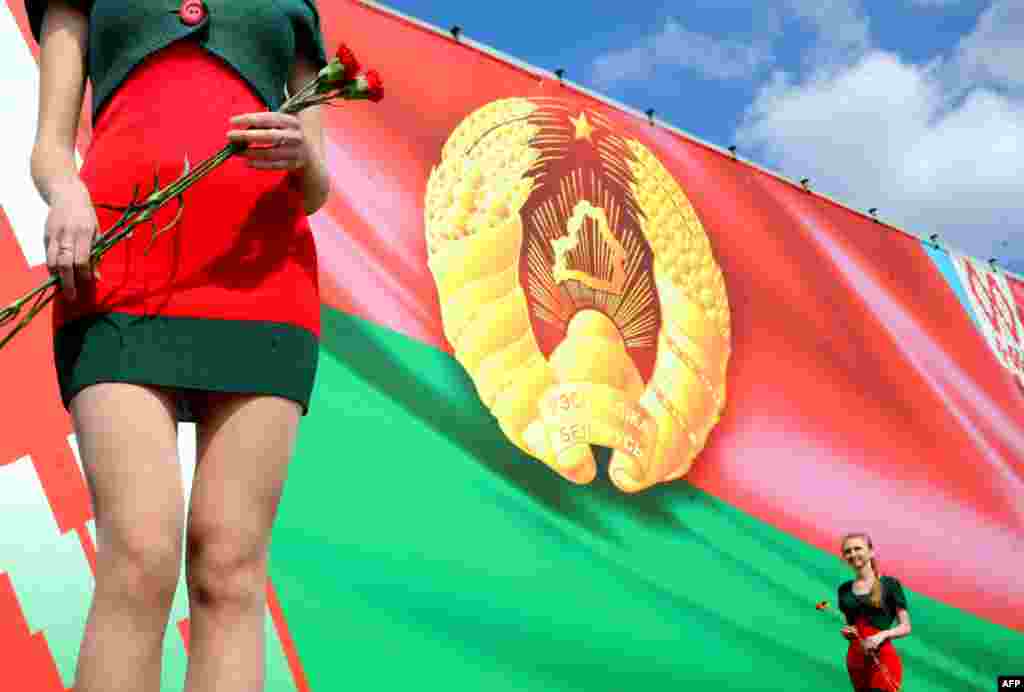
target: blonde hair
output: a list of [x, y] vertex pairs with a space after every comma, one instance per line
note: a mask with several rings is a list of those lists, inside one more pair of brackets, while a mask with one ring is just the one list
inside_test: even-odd
[[[875, 578], [869, 597], [869, 601], [875, 608], [882, 608], [882, 596], [881, 575], [876, 558], [872, 557], [870, 561]], [[873, 545], [870, 537], [867, 533], [861, 532], [856, 532], [843, 536], [840, 549], [845, 548], [845, 544], [851, 539], [858, 538], [863, 539], [868, 548], [873, 550]]]

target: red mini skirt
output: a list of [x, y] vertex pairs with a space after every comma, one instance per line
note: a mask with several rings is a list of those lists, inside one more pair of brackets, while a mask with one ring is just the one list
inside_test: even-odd
[[[320, 317], [316, 247], [304, 209], [300, 177], [292, 172], [251, 169], [243, 158], [233, 157], [185, 192], [180, 221], [153, 241], [153, 226], [146, 224], [104, 256], [99, 266], [102, 279], [82, 285], [74, 302], [58, 296], [53, 313], [57, 373], [65, 406], [82, 388], [98, 382], [128, 382], [156, 385], [178, 390], [276, 394], [308, 405], [317, 363]], [[155, 176], [165, 186], [181, 174], [188, 160], [193, 168], [226, 145], [231, 116], [268, 109], [236, 70], [189, 38], [148, 56], [120, 86], [98, 116], [80, 174], [95, 205], [127, 206], [137, 185], [140, 199], [152, 192]], [[171, 203], [155, 214], [155, 227], [162, 228], [178, 215], [178, 203]], [[121, 213], [96, 207], [101, 230], [111, 228]], [[184, 421], [193, 419], [186, 407], [179, 410]]]
[[[847, 669], [854, 692], [866, 692], [876, 690], [887, 692], [899, 692], [902, 686], [902, 663], [896, 649], [891, 641], [885, 641], [877, 650], [877, 664], [872, 657], [865, 655], [860, 641], [854, 640], [849, 643], [846, 660]], [[862, 620], [854, 624], [863, 639], [879, 631]]]

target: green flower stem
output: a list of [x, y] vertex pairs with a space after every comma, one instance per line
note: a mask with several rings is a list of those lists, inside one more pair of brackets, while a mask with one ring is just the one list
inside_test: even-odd
[[[162, 190], [157, 190], [148, 197], [143, 204], [135, 209], [129, 209], [111, 229], [97, 240], [89, 256], [94, 263], [116, 244], [133, 233], [136, 226], [151, 219], [157, 210], [179, 196], [186, 190], [218, 167], [232, 156], [245, 148], [244, 144], [230, 143], [214, 155], [205, 160], [194, 170], [182, 176]], [[0, 312], [0, 325], [4, 325], [18, 315], [27, 303], [49, 289], [57, 287], [61, 282], [60, 277], [52, 274], [47, 280]], [[0, 342], [0, 350], [37, 315], [57, 295], [55, 290], [35, 305], [14, 328]]]
[[319, 80], [313, 80], [287, 99], [282, 105], [280, 109], [281, 112], [290, 113], [295, 112], [291, 110], [297, 103], [302, 101], [317, 90], [320, 84]]
[[[214, 155], [205, 160], [193, 170], [182, 176], [162, 190], [157, 190], [146, 199], [141, 207], [132, 214], [127, 215], [106, 234], [98, 240], [91, 253], [91, 257], [95, 261], [102, 257], [111, 247], [133, 233], [136, 226], [152, 218], [156, 211], [181, 194], [232, 156], [245, 148], [242, 144], [230, 143]], [[112, 231], [118, 231], [115, 235], [110, 235]], [[127, 221], [127, 226], [122, 227]]]
[[[34, 306], [18, 324], [13, 330], [0, 340], [0, 350], [18, 333], [27, 326], [36, 315], [44, 309], [47, 304], [55, 297], [56, 291], [52, 292]], [[56, 283], [54, 276], [52, 279], [32, 293], [27, 297], [33, 297]], [[6, 315], [0, 321], [0, 325], [7, 319]], [[23, 305], [27, 302], [27, 298], [20, 304]], [[16, 311], [10, 315], [13, 317], [16, 313]], [[3, 312], [8, 313], [9, 308]]]

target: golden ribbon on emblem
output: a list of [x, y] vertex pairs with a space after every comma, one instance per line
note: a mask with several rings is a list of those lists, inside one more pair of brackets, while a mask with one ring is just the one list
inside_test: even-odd
[[549, 450], [559, 459], [558, 466], [569, 466], [561, 458], [571, 449], [579, 445], [595, 445], [612, 448], [630, 456], [636, 468], [648, 468], [657, 436], [657, 426], [652, 416], [635, 402], [627, 399], [622, 391], [607, 385], [588, 383], [570, 383], [554, 387], [544, 394], [540, 401], [541, 417]]

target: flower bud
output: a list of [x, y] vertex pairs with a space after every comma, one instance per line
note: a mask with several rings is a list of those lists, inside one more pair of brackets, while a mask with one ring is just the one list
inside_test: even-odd
[[331, 60], [318, 74], [319, 79], [328, 84], [336, 84], [343, 81], [345, 74], [344, 67], [336, 60]]
[[366, 90], [368, 99], [375, 102], [379, 102], [383, 97], [383, 83], [379, 73], [375, 70], [369, 70], [365, 75]]
[[346, 81], [353, 79], [360, 72], [360, 65], [353, 52], [344, 44], [340, 44], [336, 52], [336, 58], [343, 69], [343, 79]]

